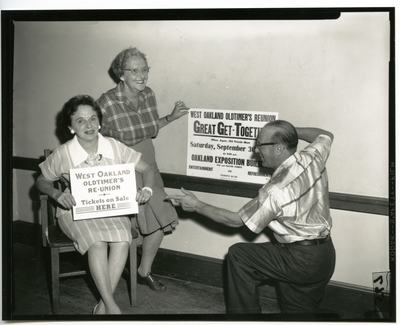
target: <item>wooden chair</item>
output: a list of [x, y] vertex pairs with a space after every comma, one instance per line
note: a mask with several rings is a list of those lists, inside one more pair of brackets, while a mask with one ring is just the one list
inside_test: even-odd
[[[72, 242], [67, 236], [63, 234], [56, 222], [55, 214], [56, 206], [57, 205], [53, 199], [44, 194], [40, 194], [41, 206], [42, 240], [43, 247], [50, 248], [51, 282], [51, 296], [53, 314], [58, 314], [59, 308], [59, 280], [61, 278], [86, 274], [86, 270], [81, 270], [70, 272], [66, 272], [62, 273], [60, 269], [60, 254], [70, 252], [76, 251]], [[129, 278], [129, 292], [132, 307], [137, 305], [136, 291], [137, 285], [137, 242], [138, 234], [132, 227], [132, 243], [130, 248], [128, 260]], [[45, 159], [50, 155], [51, 151], [47, 149], [45, 151]], [[59, 180], [56, 185], [60, 190], [63, 185]]]

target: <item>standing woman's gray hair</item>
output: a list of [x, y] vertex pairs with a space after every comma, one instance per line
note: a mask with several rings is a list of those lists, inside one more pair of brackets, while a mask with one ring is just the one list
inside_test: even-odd
[[130, 58], [135, 57], [140, 57], [144, 59], [147, 66], [147, 56], [135, 47], [134, 48], [130, 47], [130, 48], [124, 50], [119, 53], [113, 61], [111, 67], [115, 75], [119, 78], [123, 75], [123, 69], [125, 69], [126, 65], [126, 63]]

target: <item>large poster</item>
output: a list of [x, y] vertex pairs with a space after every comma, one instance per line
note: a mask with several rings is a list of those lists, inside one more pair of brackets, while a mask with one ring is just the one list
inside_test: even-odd
[[73, 208], [73, 216], [74, 220], [79, 220], [93, 218], [109, 217], [123, 215], [133, 214], [138, 212], [138, 205], [136, 199], [136, 190], [135, 167], [133, 163], [124, 164], [75, 169], [70, 169], [70, 174], [71, 192], [75, 198], [76, 204]]
[[260, 129], [267, 123], [278, 119], [278, 113], [274, 112], [247, 111], [215, 110], [198, 108], [191, 108], [189, 113], [188, 126], [188, 142], [187, 175], [210, 178], [244, 182], [263, 184], [267, 182], [271, 176], [268, 170], [261, 165], [260, 157], [255, 152], [256, 141]]

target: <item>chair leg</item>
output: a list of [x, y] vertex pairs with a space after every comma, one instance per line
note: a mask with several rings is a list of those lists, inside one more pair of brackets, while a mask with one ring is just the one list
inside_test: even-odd
[[57, 248], [51, 248], [51, 270], [52, 292], [52, 306], [53, 314], [58, 314], [59, 310], [59, 249]]
[[137, 239], [133, 237], [132, 242], [130, 247], [129, 258], [129, 276], [130, 278], [129, 282], [130, 282], [129, 286], [130, 290], [131, 306], [137, 306]]

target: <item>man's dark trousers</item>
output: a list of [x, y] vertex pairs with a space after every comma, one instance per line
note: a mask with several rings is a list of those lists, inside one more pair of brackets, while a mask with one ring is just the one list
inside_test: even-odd
[[323, 297], [326, 286], [334, 272], [335, 264], [335, 251], [331, 238], [326, 242], [318, 245], [306, 246], [290, 244], [286, 245], [268, 243], [239, 243], [230, 247], [227, 258], [228, 274], [228, 301], [227, 314], [248, 313], [256, 314], [261, 313], [258, 287], [262, 280], [275, 279], [279, 281], [279, 287], [281, 295], [281, 307], [282, 313], [315, 313]]

